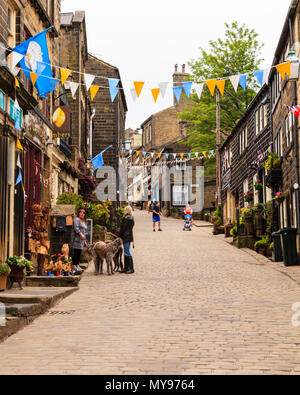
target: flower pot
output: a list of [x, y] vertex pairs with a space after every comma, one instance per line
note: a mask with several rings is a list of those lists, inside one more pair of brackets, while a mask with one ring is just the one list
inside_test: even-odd
[[24, 279], [24, 267], [20, 267], [16, 265], [11, 265], [10, 268], [11, 268], [11, 272], [9, 276], [10, 281], [11, 283], [10, 287], [11, 289], [13, 285], [16, 281], [18, 283], [20, 288], [22, 288], [21, 284]]
[[254, 233], [254, 229], [253, 218], [252, 216], [250, 217], [245, 217], [245, 224], [246, 234], [249, 235], [253, 235]]
[[266, 256], [266, 248], [260, 248], [258, 251], [258, 253], [264, 256]]
[[268, 246], [267, 245], [266, 252], [266, 256], [269, 258], [271, 258], [273, 254], [273, 253], [272, 249]]
[[7, 284], [7, 276], [0, 274], [0, 292], [2, 292], [6, 290]]

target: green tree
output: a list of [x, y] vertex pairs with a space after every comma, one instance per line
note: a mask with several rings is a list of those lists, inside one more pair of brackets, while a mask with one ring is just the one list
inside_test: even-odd
[[[197, 83], [205, 83], [206, 80], [213, 79], [222, 79], [231, 76], [244, 74], [258, 70], [263, 59], [261, 59], [261, 53], [263, 46], [257, 41], [258, 35], [254, 30], [247, 29], [245, 25], [239, 26], [238, 22], [234, 22], [230, 24], [225, 24], [226, 30], [224, 39], [219, 38], [215, 41], [209, 41], [209, 51], [200, 48], [201, 54], [199, 60], [189, 62], [192, 71], [191, 80]], [[191, 95], [192, 102], [179, 114], [179, 118], [187, 121], [191, 124], [188, 128], [188, 137], [184, 144], [193, 148], [194, 152], [206, 151], [215, 149], [216, 145], [216, 98], [212, 97], [207, 87], [205, 85], [200, 101], [196, 94]], [[258, 86], [258, 84], [253, 74], [247, 77], [247, 88], [245, 92], [240, 85], [236, 93], [229, 79], [226, 82], [225, 92], [220, 102], [221, 124], [221, 136], [223, 140], [229, 135], [236, 123], [241, 117], [249, 104], [256, 94]]]

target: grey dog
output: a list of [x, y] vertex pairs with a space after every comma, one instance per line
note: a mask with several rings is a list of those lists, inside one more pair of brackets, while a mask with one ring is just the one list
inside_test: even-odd
[[[116, 256], [119, 260], [122, 255], [120, 252], [121, 248], [123, 253], [123, 244], [122, 239], [118, 238], [111, 242], [98, 242], [93, 245], [89, 245], [87, 248], [87, 252], [93, 257], [95, 268], [95, 275], [103, 274], [103, 263], [105, 259], [107, 268], [107, 275], [114, 275], [113, 266], [113, 261]], [[115, 263], [117, 267], [117, 263], [115, 262]]]

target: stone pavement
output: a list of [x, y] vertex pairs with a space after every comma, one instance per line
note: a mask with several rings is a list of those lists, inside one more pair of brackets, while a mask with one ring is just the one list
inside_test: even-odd
[[300, 287], [296, 282], [267, 265], [260, 265], [254, 257], [213, 236], [210, 228], [194, 228], [193, 232], [182, 233], [183, 220], [163, 219], [163, 233], [152, 233], [150, 215], [136, 211], [135, 246], [134, 255], [136, 274], [130, 276], [118, 274], [112, 277], [104, 276], [95, 277], [91, 266], [80, 284], [80, 290], [61, 302], [54, 310], [67, 313], [62, 315], [49, 313], [40, 317], [32, 324], [0, 345], [1, 363], [1, 374], [209, 374], [300, 374], [300, 329], [292, 326], [292, 305], [300, 300]]

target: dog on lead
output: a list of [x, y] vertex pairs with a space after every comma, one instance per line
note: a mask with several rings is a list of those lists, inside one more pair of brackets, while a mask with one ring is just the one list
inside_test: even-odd
[[[89, 245], [87, 248], [87, 252], [93, 257], [95, 268], [95, 275], [103, 274], [103, 265], [105, 259], [107, 268], [107, 273], [109, 276], [114, 274], [114, 270], [120, 266], [120, 260], [123, 253], [123, 243], [121, 239], [117, 238], [117, 239], [111, 242], [98, 242], [93, 245]], [[113, 270], [113, 260], [115, 264], [115, 268]], [[118, 259], [118, 264], [117, 264], [115, 259]]]

